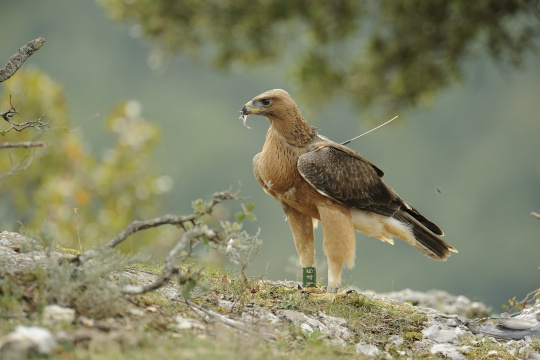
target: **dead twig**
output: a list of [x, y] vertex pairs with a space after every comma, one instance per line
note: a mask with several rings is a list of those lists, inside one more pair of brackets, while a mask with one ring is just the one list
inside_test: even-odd
[[[49, 143], [43, 143], [43, 146], [41, 144], [41, 142], [33, 141], [27, 141], [29, 142], [13, 143], [6, 142], [0, 144], [0, 149], [5, 148], [9, 148], [18, 147], [26, 149], [25, 153], [21, 159], [16, 163], [12, 167], [9, 172], [4, 174], [0, 174], [0, 182], [6, 178], [12, 176], [19, 171], [23, 171], [30, 167], [37, 156], [35, 153], [36, 152], [35, 148], [38, 147], [46, 147]], [[13, 146], [13, 144], [22, 144], [26, 146]], [[27, 146], [25, 145], [36, 144], [35, 146]]]
[[43, 142], [23, 141], [25, 142], [8, 142], [0, 143], [0, 149], [13, 148], [22, 148], [41, 147], [45, 147], [49, 145], [49, 143]]
[[[193, 227], [201, 225], [197, 220], [204, 215], [211, 214], [216, 205], [225, 200], [235, 200], [239, 202], [238, 193], [232, 193], [229, 191], [215, 193], [212, 200], [204, 210], [187, 216], [181, 216], [169, 214], [156, 218], [144, 221], [134, 221], [129, 225], [113, 239], [103, 246], [106, 248], [113, 248], [120, 244], [133, 234], [140, 231], [164, 225], [172, 225], [180, 227], [184, 230], [189, 230], [188, 227]], [[94, 257], [99, 254], [99, 251], [95, 249], [89, 249], [72, 260], [74, 262], [84, 262]]]
[[[174, 263], [179, 253], [189, 244], [195, 239], [204, 236], [208, 238], [216, 238], [217, 235], [215, 231], [204, 228], [199, 227], [186, 231], [174, 247], [169, 252], [162, 273], [158, 279], [152, 283], [144, 286], [138, 285], [127, 285], [121, 290], [125, 294], [133, 295], [145, 293], [159, 288], [162, 286], [176, 275], [180, 273], [180, 270]], [[189, 257], [188, 253], [184, 258]]]
[[1, 117], [11, 125], [8, 129], [1, 131], [1, 135], [4, 136], [8, 132], [12, 130], [19, 132], [21, 132], [27, 128], [34, 127], [39, 129], [47, 127], [50, 127], [50, 125], [42, 121], [46, 115], [44, 114], [39, 118], [35, 120], [28, 121], [23, 123], [15, 123], [11, 120], [15, 114], [20, 114], [16, 110], [12, 103], [11, 94], [10, 97], [10, 109], [0, 114], [0, 118]]
[[14, 115], [18, 114], [18, 113], [12, 104], [12, 99], [10, 94], [10, 109], [2, 113], [0, 113], [0, 117], [4, 118], [6, 121], [10, 122], [10, 120]]
[[[15, 165], [12, 168], [8, 173], [0, 175], [0, 181], [14, 174], [19, 171], [27, 168], [32, 164], [34, 157], [33, 153], [35, 153], [29, 149], [39, 147], [45, 147], [49, 145], [48, 143], [36, 141], [25, 141], [21, 142], [6, 142], [0, 143], [0, 149], [19, 148], [26, 148], [27, 151], [23, 158]], [[21, 123], [16, 123], [11, 120], [15, 115], [19, 114], [13, 105], [11, 95], [9, 100], [10, 108], [6, 111], [0, 113], [0, 117], [10, 124], [10, 127], [4, 130], [0, 130], [0, 136], [5, 136], [7, 132], [14, 130], [18, 132], [21, 132], [26, 129], [31, 127], [41, 129], [50, 127], [50, 125], [42, 121], [45, 116], [45, 114], [38, 119]]]
[[40, 129], [46, 127], [50, 127], [50, 125], [42, 121], [42, 119], [47, 115], [43, 114], [40, 118], [22, 123], [14, 123], [9, 119], [5, 119], [10, 123], [11, 127], [1, 132], [4, 133], [4, 134], [12, 130], [14, 130], [18, 132], [22, 132], [24, 130], [28, 128], [33, 127]]
[[540, 214], [533, 212], [531, 212], [530, 215], [535, 218], [539, 220], [540, 220]]
[[229, 327], [234, 331], [241, 334], [245, 336], [261, 336], [268, 340], [276, 340], [277, 336], [274, 334], [260, 331], [260, 329], [256, 332], [248, 328], [244, 322], [235, 320], [228, 317], [215, 311], [205, 308], [199, 305], [188, 299], [185, 300], [186, 305], [206, 323], [213, 323], [217, 322], [221, 324], [225, 325]]
[[217, 248], [219, 240], [224, 237], [215, 230], [208, 228], [200, 218], [205, 215], [211, 214], [215, 206], [225, 200], [234, 200], [241, 203], [237, 193], [229, 191], [215, 193], [211, 201], [207, 204], [196, 202], [195, 213], [185, 216], [167, 215], [145, 221], [134, 221], [114, 238], [102, 247], [88, 250], [71, 260], [72, 263], [80, 264], [97, 257], [105, 250], [114, 248], [125, 240], [131, 235], [139, 231], [164, 225], [175, 225], [183, 230], [182, 235], [176, 244], [170, 250], [160, 276], [150, 284], [144, 285], [126, 285], [120, 291], [126, 295], [137, 295], [159, 289], [174, 278], [184, 286], [184, 290], [188, 293], [196, 281], [197, 274], [188, 270], [183, 270], [175, 264], [178, 260], [183, 263], [192, 256], [193, 250], [199, 243], [212, 244]]
[[11, 78], [27, 59], [35, 52], [41, 48], [45, 41], [46, 40], [40, 37], [33, 40], [18, 49], [17, 53], [10, 57], [10, 58], [4, 67], [0, 69], [0, 83]]

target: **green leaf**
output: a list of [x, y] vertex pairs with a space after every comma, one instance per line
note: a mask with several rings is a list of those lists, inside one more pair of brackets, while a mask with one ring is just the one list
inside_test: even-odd
[[246, 216], [248, 221], [253, 222], [257, 220], [257, 219], [256, 215], [252, 213], [248, 213]]
[[246, 206], [246, 210], [249, 212], [253, 210], [254, 208], [254, 203], [248, 203]]
[[202, 199], [198, 199], [194, 201], [193, 201], [191, 205], [194, 210], [198, 210], [202, 207], [204, 203]]
[[182, 291], [182, 294], [183, 298], [188, 299], [190, 298], [190, 289], [189, 289], [186, 287], [184, 287]]
[[245, 213], [243, 212], [239, 212], [235, 214], [236, 221], [240, 221], [239, 222], [243, 221], [245, 217]]
[[193, 278], [189, 278], [184, 285], [182, 292], [182, 296], [187, 299], [191, 298], [190, 297], [190, 293], [195, 287], [197, 283], [196, 282]]
[[5, 136], [6, 135], [6, 131], [5, 130], [0, 133], [1, 136]]

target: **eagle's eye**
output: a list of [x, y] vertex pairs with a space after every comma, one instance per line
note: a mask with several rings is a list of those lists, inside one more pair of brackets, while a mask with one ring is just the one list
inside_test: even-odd
[[264, 98], [266, 99], [261, 99], [261, 103], [265, 106], [266, 106], [270, 105], [271, 101], [270, 99]]

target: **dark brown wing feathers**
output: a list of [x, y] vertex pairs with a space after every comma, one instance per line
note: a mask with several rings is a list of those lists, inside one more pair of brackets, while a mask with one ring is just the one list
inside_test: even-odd
[[385, 174], [370, 162], [351, 150], [340, 145], [324, 145], [299, 157], [298, 164], [299, 172], [316, 190], [348, 206], [386, 216], [393, 216], [400, 210], [404, 211], [421, 224], [436, 235], [443, 235], [442, 229], [427, 219], [411, 206], [403, 201], [381, 178]]
[[298, 160], [298, 169], [301, 175], [318, 191], [348, 206], [384, 215], [391, 216], [405, 204], [392, 189], [383, 182], [380, 175], [381, 171], [359, 155], [353, 156], [333, 146], [324, 146], [300, 156]]
[[456, 250], [440, 238], [443, 233], [441, 229], [422, 215], [414, 208], [402, 200], [381, 178], [381, 171], [360, 155], [347, 148], [343, 149], [328, 145], [319, 145], [316, 149], [299, 157], [297, 165], [300, 173], [316, 190], [333, 199], [348, 206], [386, 216], [390, 216], [410, 226], [416, 239], [429, 250], [426, 254], [435, 259], [445, 259], [450, 251]]

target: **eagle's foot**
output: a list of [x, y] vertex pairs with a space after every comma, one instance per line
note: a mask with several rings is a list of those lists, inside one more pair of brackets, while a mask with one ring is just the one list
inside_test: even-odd
[[319, 294], [324, 292], [325, 291], [321, 288], [315, 286], [313, 287], [303, 287], [299, 285], [298, 286], [298, 290], [302, 292], [302, 293], [313, 294]]
[[317, 289], [317, 292], [309, 292], [308, 290], [310, 298], [317, 300], [331, 301], [333, 302], [337, 299], [346, 297], [351, 293], [356, 291], [350, 289], [346, 291], [340, 292], [339, 293], [337, 287], [328, 287], [326, 292], [321, 292], [322, 290], [318, 288], [309, 288], [312, 289]]

